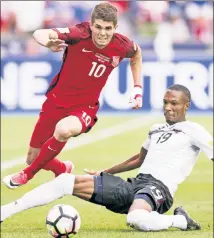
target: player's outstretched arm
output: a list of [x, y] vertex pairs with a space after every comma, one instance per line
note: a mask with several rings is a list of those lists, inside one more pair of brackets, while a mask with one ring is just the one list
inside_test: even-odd
[[136, 54], [131, 58], [130, 59], [130, 65], [132, 73], [134, 85], [134, 89], [133, 94], [131, 97], [132, 108], [135, 109], [142, 107], [142, 54], [141, 49], [139, 46], [135, 46], [138, 47]]
[[133, 156], [127, 160], [119, 164], [107, 169], [99, 171], [94, 171], [85, 169], [84, 171], [89, 174], [92, 175], [98, 175], [102, 172], [104, 172], [112, 174], [116, 174], [121, 173], [127, 171], [133, 170], [140, 167], [142, 164], [146, 156], [147, 152], [147, 150], [142, 147], [140, 153]]
[[36, 30], [33, 34], [33, 36], [37, 43], [50, 49], [51, 51], [56, 52], [63, 51], [64, 49], [67, 45], [64, 40], [62, 40], [58, 39], [58, 35], [57, 32], [51, 29], [38, 29], [40, 30]]

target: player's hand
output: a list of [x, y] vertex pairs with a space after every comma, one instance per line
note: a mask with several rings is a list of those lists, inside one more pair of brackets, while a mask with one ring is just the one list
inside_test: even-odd
[[84, 172], [90, 175], [92, 175], [99, 176], [101, 172], [105, 171], [103, 170], [97, 171], [85, 169], [84, 168]]
[[67, 47], [68, 46], [65, 42], [64, 40], [56, 39], [53, 39], [49, 40], [46, 46], [48, 48], [52, 51], [55, 52], [59, 52], [64, 50], [66, 46]]
[[136, 109], [141, 108], [143, 103], [142, 100], [142, 87], [139, 85], [135, 85], [131, 96], [130, 98], [130, 102], [129, 102], [131, 105], [132, 109]]

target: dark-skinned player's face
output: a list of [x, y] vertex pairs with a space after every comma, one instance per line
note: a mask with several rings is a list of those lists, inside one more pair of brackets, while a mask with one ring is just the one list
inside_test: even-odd
[[90, 26], [92, 33], [92, 37], [93, 43], [94, 43], [96, 47], [100, 48], [104, 48], [105, 47], [109, 44], [112, 39], [112, 38], [117, 26], [115, 27], [113, 23], [114, 22], [110, 22], [104, 21], [100, 19], [95, 19], [94, 23], [92, 25], [92, 22]]
[[183, 92], [174, 90], [167, 90], [164, 96], [163, 103], [163, 105], [164, 115], [167, 123], [172, 124], [186, 120], [186, 111], [188, 110], [190, 103], [188, 98]]

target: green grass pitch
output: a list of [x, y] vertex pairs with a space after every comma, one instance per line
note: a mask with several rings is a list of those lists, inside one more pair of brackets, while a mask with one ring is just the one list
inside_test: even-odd
[[[179, 188], [175, 196], [174, 204], [168, 214], [172, 214], [175, 207], [181, 205], [186, 209], [195, 220], [199, 221], [202, 227], [202, 231], [187, 232], [183, 232], [176, 229], [170, 229], [166, 231], [145, 233], [134, 230], [126, 226], [126, 216], [115, 214], [102, 207], [88, 203], [77, 198], [67, 196], [48, 205], [25, 211], [14, 216], [4, 222], [1, 226], [1, 237], [4, 238], [42, 238], [49, 237], [45, 223], [45, 219], [48, 212], [51, 207], [56, 204], [61, 203], [69, 204], [73, 206], [79, 211], [82, 221], [80, 232], [74, 237], [89, 238], [114, 238], [118, 237], [123, 238], [178, 238], [182, 237], [189, 238], [204, 238], [213, 237], [213, 163], [207, 159], [205, 155], [201, 153], [192, 173], [187, 179]], [[72, 150], [67, 150], [60, 154], [59, 158], [62, 160], [72, 160], [76, 166], [74, 174], [82, 174], [84, 168], [95, 169], [105, 168], [128, 158], [139, 151], [140, 147], [147, 135], [150, 125], [156, 122], [163, 122], [163, 117], [157, 117], [150, 121], [145, 115], [145, 124], [138, 128], [109, 137], [103, 140], [76, 148]], [[12, 117], [3, 117], [1, 128], [1, 156], [2, 162], [9, 161], [25, 155], [33, 127], [37, 117], [35, 116], [16, 116]], [[3, 184], [1, 187], [1, 205], [10, 202], [20, 197], [33, 188], [53, 178], [52, 172], [40, 171], [28, 184], [15, 190], [9, 190]], [[138, 116], [129, 115], [125, 116], [101, 116], [99, 122], [89, 134], [92, 135], [102, 129], [121, 124]], [[188, 119], [202, 124], [212, 133], [212, 116], [190, 116]], [[25, 166], [23, 164], [1, 171], [1, 177], [20, 170]], [[124, 178], [135, 176], [138, 171], [132, 171], [120, 175]]]

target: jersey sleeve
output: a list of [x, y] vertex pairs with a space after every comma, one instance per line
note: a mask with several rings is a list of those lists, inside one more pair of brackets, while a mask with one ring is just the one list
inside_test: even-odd
[[124, 53], [123, 57], [126, 58], [132, 58], [138, 50], [138, 46], [132, 41], [130, 40], [126, 37], [120, 34], [117, 34], [117, 35], [119, 42], [118, 42], [123, 50], [123, 55]]
[[142, 146], [144, 149], [148, 150], [150, 145], [150, 138], [148, 137], [145, 141]]
[[148, 150], [150, 145], [151, 140], [151, 136], [152, 132], [157, 126], [158, 125], [154, 125], [150, 128], [147, 139], [145, 140], [142, 146], [144, 149]]
[[78, 24], [75, 26], [74, 26], [67, 28], [54, 28], [53, 30], [58, 34], [58, 38], [65, 41], [67, 44], [71, 44], [82, 39], [86, 39], [86, 38], [90, 37], [90, 31], [89, 24], [85, 22], [85, 23]]
[[195, 124], [194, 129], [195, 130], [191, 130], [191, 135], [193, 142], [193, 144], [199, 148], [206, 154], [209, 159], [212, 159], [213, 157], [213, 138], [207, 130], [205, 130], [205, 128], [197, 124]]

